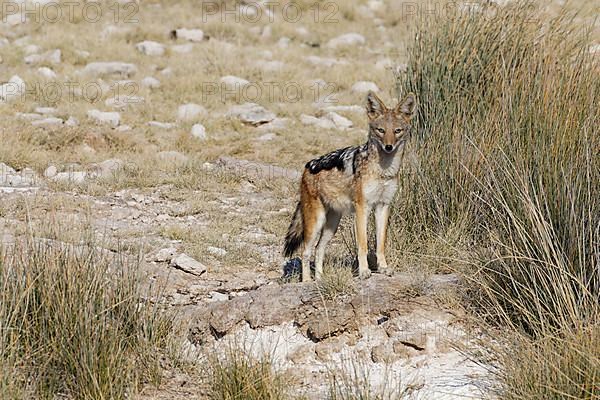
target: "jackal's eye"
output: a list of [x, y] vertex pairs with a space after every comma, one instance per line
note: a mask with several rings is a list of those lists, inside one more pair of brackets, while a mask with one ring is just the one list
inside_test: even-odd
[[395, 134], [398, 134], [402, 133], [403, 129], [401, 128], [396, 128], [394, 131]]
[[379, 133], [383, 134], [385, 133], [385, 129], [380, 127], [376, 128], [376, 129]]

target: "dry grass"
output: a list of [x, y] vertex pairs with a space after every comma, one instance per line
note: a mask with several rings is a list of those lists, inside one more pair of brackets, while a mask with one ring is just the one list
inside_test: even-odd
[[254, 356], [251, 351], [230, 343], [220, 354], [214, 353], [207, 358], [209, 398], [217, 400], [236, 400], [240, 399], [253, 400], [281, 400], [288, 399], [289, 388], [287, 378], [275, 369], [272, 360], [268, 354], [258, 357]]
[[100, 250], [90, 230], [80, 232], [80, 237], [88, 238], [75, 245], [30, 236], [14, 245], [3, 250], [0, 259], [0, 359], [1, 374], [0, 385], [4, 398], [54, 398], [58, 396], [76, 399], [111, 399], [128, 397], [142, 384], [159, 383], [161, 374], [159, 364], [161, 352], [167, 347], [171, 326], [170, 319], [144, 300], [135, 265], [127, 261], [122, 254]]
[[564, 11], [554, 18], [533, 9], [531, 4], [514, 4], [503, 9], [491, 20], [482, 14], [466, 15], [437, 25], [425, 20], [418, 37], [409, 48], [409, 73], [398, 82], [403, 90], [416, 92], [420, 102], [416, 134], [416, 151], [419, 162], [408, 164], [403, 195], [398, 202], [395, 222], [405, 240], [397, 245], [433, 259], [438, 242], [443, 244], [442, 258], [462, 274], [471, 290], [469, 300], [486, 321], [512, 329], [516, 334], [529, 336], [533, 342], [519, 341], [516, 345], [523, 358], [507, 356], [515, 352], [514, 346], [500, 359], [503, 369], [501, 398], [590, 398], [597, 396], [598, 370], [596, 350], [580, 346], [579, 339], [590, 334], [594, 342], [600, 314], [600, 280], [598, 255], [600, 216], [600, 165], [595, 155], [600, 144], [596, 106], [600, 100], [600, 66], [597, 57], [588, 51], [593, 42], [578, 18]]

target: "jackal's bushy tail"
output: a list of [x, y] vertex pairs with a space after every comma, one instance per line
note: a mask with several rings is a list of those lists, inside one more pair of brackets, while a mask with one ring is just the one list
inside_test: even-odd
[[292, 256], [295, 251], [302, 245], [304, 239], [303, 224], [302, 212], [301, 208], [301, 204], [302, 203], [298, 202], [291, 222], [285, 239], [284, 252], [284, 256], [288, 257]]

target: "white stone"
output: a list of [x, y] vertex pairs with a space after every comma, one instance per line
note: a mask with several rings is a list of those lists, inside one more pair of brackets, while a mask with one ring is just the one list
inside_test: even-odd
[[49, 51], [43, 54], [33, 54], [29, 55], [24, 58], [24, 62], [27, 64], [37, 64], [46, 62], [53, 64], [59, 64], [61, 61], [61, 52], [60, 48], [55, 50]]
[[287, 37], [281, 37], [277, 43], [277, 46], [281, 48], [288, 48], [291, 41], [291, 39]]
[[170, 262], [177, 253], [177, 249], [173, 247], [168, 247], [170, 248], [164, 248], [158, 251], [154, 258], [154, 261], [159, 262]]
[[51, 117], [47, 118], [36, 120], [31, 123], [34, 126], [48, 126], [61, 125], [65, 122], [62, 119], [54, 117]]
[[146, 77], [141, 80], [141, 85], [147, 87], [151, 89], [155, 89], [160, 87], [160, 81], [157, 79], [153, 77]]
[[250, 82], [245, 79], [239, 77], [229, 75], [227, 76], [221, 77], [220, 82], [230, 88], [242, 87], [249, 84], [249, 83]]
[[58, 171], [56, 166], [52, 165], [49, 165], [45, 170], [43, 174], [45, 178], [52, 178], [57, 175]]
[[352, 85], [351, 91], [357, 93], [366, 93], [370, 91], [376, 92], [380, 91], [377, 85], [373, 82], [367, 81], [359, 81]]
[[24, 95], [26, 88], [25, 82], [17, 75], [15, 75], [10, 78], [8, 82], [0, 85], [0, 102], [6, 102], [15, 100]]
[[175, 30], [175, 34], [176, 38], [178, 38], [194, 42], [200, 42], [204, 39], [204, 34], [202, 30], [198, 29], [191, 29], [181, 28]]
[[171, 266], [196, 276], [200, 276], [207, 271], [207, 267], [201, 263], [189, 256], [182, 252], [171, 260]]
[[208, 253], [216, 257], [222, 257], [226, 255], [227, 253], [228, 252], [224, 249], [217, 247], [212, 246], [208, 246], [207, 249]]
[[47, 115], [51, 115], [57, 113], [57, 109], [53, 107], [36, 107], [34, 110], [35, 113]]
[[178, 114], [178, 120], [183, 121], [192, 121], [196, 120], [199, 116], [208, 114], [206, 110], [202, 105], [191, 103], [190, 103], [179, 106], [177, 116]]
[[65, 125], [73, 127], [73, 126], [77, 126], [79, 125], [79, 121], [77, 118], [70, 116], [65, 123]]
[[302, 114], [300, 116], [300, 120], [303, 125], [311, 126], [315, 126], [322, 129], [335, 129], [336, 127], [333, 121], [326, 119], [318, 118], [310, 115]]
[[169, 130], [177, 127], [177, 125], [173, 123], [162, 122], [156, 121], [150, 121], [146, 124], [149, 126], [162, 129]]
[[191, 132], [192, 136], [200, 140], [206, 140], [207, 138], [206, 131], [205, 127], [201, 124], [194, 124], [192, 127]]
[[52, 177], [51, 180], [57, 182], [75, 183], [77, 184], [84, 183], [88, 174], [84, 171], [70, 171], [68, 172], [61, 172]]
[[165, 51], [165, 47], [163, 44], [153, 41], [143, 41], [136, 44], [136, 49], [143, 54], [150, 56], [160, 56], [164, 55]]
[[144, 103], [144, 98], [139, 96], [119, 95], [105, 100], [105, 105], [111, 107], [119, 109], [123, 109], [129, 106], [138, 105]]
[[98, 76], [106, 76], [117, 75], [129, 77], [137, 72], [137, 68], [134, 64], [121, 62], [94, 62], [87, 64], [82, 73]]
[[103, 112], [96, 109], [87, 111], [87, 116], [91, 119], [95, 120], [97, 122], [104, 124], [108, 124], [114, 127], [120, 126], [120, 114], [117, 112]]
[[263, 107], [257, 104], [253, 103], [247, 103], [240, 105], [232, 106], [225, 115], [231, 117], [237, 118], [243, 122], [251, 124], [256, 126], [273, 121], [277, 115], [267, 110]]
[[366, 40], [363, 36], [357, 33], [347, 33], [336, 37], [332, 39], [327, 42], [326, 46], [330, 48], [336, 48], [340, 47], [361, 45], [365, 44]]
[[42, 67], [37, 70], [40, 75], [47, 79], [55, 79], [57, 76], [57, 74], [51, 69], [47, 67]]

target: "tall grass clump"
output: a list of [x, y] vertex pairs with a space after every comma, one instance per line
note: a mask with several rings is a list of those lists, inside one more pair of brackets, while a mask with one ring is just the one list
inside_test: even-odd
[[239, 344], [231, 343], [222, 351], [213, 353], [207, 357], [208, 394], [210, 399], [219, 400], [284, 400], [289, 398], [289, 383], [284, 374], [276, 369], [272, 358], [268, 353], [261, 356], [254, 355], [252, 351]]
[[160, 355], [166, 347], [172, 321], [143, 299], [135, 264], [127, 263], [122, 255], [97, 248], [97, 240], [81, 245], [30, 237], [1, 250], [0, 258], [0, 397], [8, 399], [120, 399], [129, 398], [143, 383], [158, 383]]
[[[511, 3], [494, 7], [494, 12], [458, 13], [451, 18], [427, 18], [419, 21], [418, 33], [409, 47], [408, 73], [398, 78], [399, 92], [415, 91], [420, 102], [414, 138], [416, 159], [407, 170], [395, 218], [404, 240], [396, 242], [399, 249], [426, 253], [432, 241], [448, 242], [456, 250], [447, 263], [461, 266], [476, 311], [489, 322], [508, 327], [536, 343], [528, 347], [527, 368], [520, 369], [520, 377], [532, 385], [513, 385], [514, 392], [504, 392], [505, 398], [592, 398], [599, 395], [597, 354], [577, 342], [584, 332], [596, 341], [600, 327], [600, 112], [600, 57], [591, 51], [591, 36], [576, 14], [545, 15], [531, 3]], [[507, 387], [511, 387], [519, 369], [505, 365]], [[578, 388], [580, 397], [570, 397], [569, 385]]]

